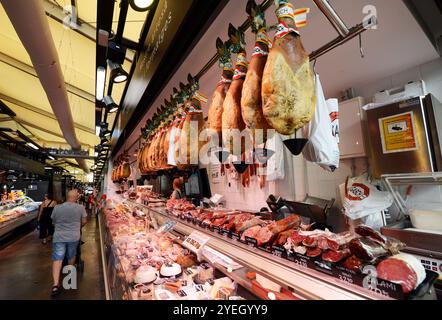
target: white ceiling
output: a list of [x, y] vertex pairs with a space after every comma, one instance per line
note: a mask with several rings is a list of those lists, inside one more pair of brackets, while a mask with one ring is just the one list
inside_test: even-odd
[[[365, 58], [361, 58], [359, 47], [359, 42], [357, 38], [319, 58], [316, 68], [321, 77], [326, 95], [330, 97], [339, 95], [342, 90], [350, 87], [363, 85], [438, 58], [438, 54], [416, 21], [401, 0], [331, 0], [330, 2], [348, 26], [353, 27], [364, 19], [363, 8], [367, 5], [373, 5], [377, 10], [379, 24], [377, 30], [369, 30], [362, 35]], [[243, 23], [247, 16], [245, 10], [247, 0], [236, 0], [230, 2], [221, 13], [165, 88], [154, 106], [142, 120], [132, 136], [125, 144], [130, 145], [138, 138], [141, 128], [165, 99], [168, 99], [174, 87], [178, 87], [179, 82], [185, 82], [188, 73], [196, 74], [215, 53], [215, 41], [218, 36], [227, 41], [227, 30], [229, 21], [236, 26]], [[304, 45], [308, 51], [313, 51], [330, 41], [338, 36], [336, 32], [311, 0], [298, 0], [294, 3], [296, 8], [309, 7], [311, 11], [308, 17], [308, 25], [300, 31]], [[201, 80], [200, 86], [203, 93], [211, 97], [220, 76], [220, 70], [216, 64]], [[276, 20], [273, 7], [266, 12], [266, 17], [269, 24], [274, 24]], [[254, 36], [248, 31], [246, 38], [249, 53], [254, 45]], [[210, 100], [205, 109], [210, 105]]]

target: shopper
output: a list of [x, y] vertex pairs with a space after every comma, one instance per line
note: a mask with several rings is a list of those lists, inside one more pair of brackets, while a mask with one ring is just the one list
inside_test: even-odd
[[93, 213], [95, 204], [95, 198], [93, 194], [90, 194], [88, 198], [87, 207], [88, 205], [88, 213], [91, 214]]
[[40, 232], [39, 237], [44, 245], [49, 241], [50, 241], [54, 233], [54, 229], [51, 217], [53, 210], [57, 203], [53, 198], [52, 194], [46, 194], [44, 200], [40, 206], [37, 219], [38, 221]]
[[181, 177], [179, 178], [174, 179], [173, 184], [173, 192], [171, 196], [172, 201], [173, 200], [177, 200], [185, 198], [182, 192], [182, 188], [184, 183], [182, 177]]
[[53, 267], [52, 271], [53, 275], [53, 282], [52, 295], [54, 296], [60, 293], [59, 281], [63, 259], [66, 257], [70, 266], [75, 263], [78, 243], [79, 245], [81, 228], [86, 224], [87, 213], [82, 205], [75, 203], [78, 199], [78, 192], [75, 190], [70, 190], [67, 196], [67, 202], [64, 203], [55, 207], [52, 214], [52, 218], [55, 228], [53, 240], [53, 255], [52, 253]]

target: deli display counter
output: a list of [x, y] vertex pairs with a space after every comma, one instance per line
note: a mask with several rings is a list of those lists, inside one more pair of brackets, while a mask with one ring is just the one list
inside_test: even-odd
[[[145, 254], [143, 241], [151, 243], [152, 234], [158, 234], [158, 230], [167, 231], [169, 239], [174, 243], [188, 249], [198, 258], [193, 267], [200, 268], [200, 263], [206, 263], [219, 273], [220, 279], [230, 279], [229, 283], [235, 287], [224, 298], [233, 296], [233, 298], [281, 300], [297, 299], [316, 300], [370, 300], [435, 299], [433, 285], [438, 275], [430, 270], [417, 269], [415, 276], [419, 283], [405, 284], [398, 281], [394, 282], [375, 277], [373, 272], [387, 270], [393, 259], [387, 254], [376, 259], [376, 265], [364, 262], [355, 268], [358, 258], [345, 248], [349, 245], [343, 245], [342, 250], [318, 249], [318, 241], [322, 248], [330, 247], [343, 240], [341, 235], [336, 235], [327, 230], [306, 231], [279, 233], [270, 244], [263, 245], [259, 236], [254, 236], [247, 230], [241, 233], [228, 226], [228, 221], [250, 213], [196, 208], [191, 204], [184, 201], [168, 201], [167, 206], [151, 206], [139, 204], [132, 200], [126, 200], [115, 207], [123, 208], [130, 220], [136, 216], [135, 220], [125, 224], [108, 218], [108, 214], [102, 214], [100, 218], [100, 227], [107, 293], [109, 299], [136, 299], [143, 295], [139, 288], [146, 288], [143, 284], [136, 281], [140, 264], [144, 265], [150, 259]], [[165, 299], [179, 300], [184, 298], [177, 294], [193, 280], [185, 272], [192, 272], [192, 268], [183, 268], [182, 275], [170, 281], [176, 283], [183, 276], [187, 282], [178, 284], [178, 290], [172, 290], [172, 295], [164, 295]], [[369, 244], [372, 236], [377, 237], [379, 233], [369, 234], [372, 230], [361, 228], [360, 234], [365, 233], [365, 236], [347, 234], [348, 238], [356, 239], [364, 244]], [[221, 299], [220, 295], [211, 291], [213, 279], [205, 284], [206, 295], [192, 295], [193, 299]], [[155, 283], [149, 286], [146, 295], [151, 299], [161, 299], [152, 292], [158, 290], [167, 290], [162, 282], [160, 288]], [[268, 226], [282, 225], [290, 219], [295, 220], [294, 215], [274, 223], [266, 223], [264, 229], [268, 230]], [[293, 245], [296, 237], [301, 237], [308, 252], [300, 252], [300, 246]], [[405, 254], [401, 253], [397, 258], [411, 259]], [[258, 216], [245, 221], [249, 224]], [[200, 215], [210, 212], [205, 218]], [[115, 230], [115, 224], [120, 225]], [[123, 251], [121, 246], [123, 236]], [[319, 250], [319, 254], [312, 253]]]
[[2, 206], [0, 206], [0, 238], [1, 238], [17, 228], [36, 219], [38, 214], [38, 209], [40, 205], [40, 202], [34, 202], [31, 198], [22, 196], [14, 200], [5, 200], [2, 202]]

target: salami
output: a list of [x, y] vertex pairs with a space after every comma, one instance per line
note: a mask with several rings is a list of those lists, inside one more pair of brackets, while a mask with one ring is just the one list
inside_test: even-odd
[[328, 250], [322, 253], [322, 260], [329, 262], [336, 263], [337, 263], [346, 258], [350, 255], [350, 250], [347, 249], [345, 250], [338, 251]]
[[315, 258], [321, 256], [322, 252], [322, 250], [320, 248], [316, 247], [314, 248], [307, 248], [306, 254], [308, 257], [312, 257]]
[[263, 113], [268, 123], [278, 132], [285, 135], [290, 135], [296, 132], [296, 130], [303, 127], [310, 122], [314, 113], [316, 102], [314, 80], [308, 55], [302, 44], [299, 34], [296, 28], [294, 10], [287, 0], [276, 0], [275, 2], [278, 7], [277, 14], [279, 22], [277, 33], [264, 70], [262, 85]]
[[385, 260], [379, 263], [377, 267], [377, 276], [382, 279], [390, 281], [401, 285], [404, 293], [408, 293], [416, 288], [425, 280], [426, 274], [425, 270], [420, 261], [411, 255], [401, 253]]
[[382, 245], [375, 241], [368, 238], [357, 238], [350, 241], [349, 246], [351, 253], [360, 259], [368, 262], [372, 262], [381, 257], [388, 256], [389, 252]]

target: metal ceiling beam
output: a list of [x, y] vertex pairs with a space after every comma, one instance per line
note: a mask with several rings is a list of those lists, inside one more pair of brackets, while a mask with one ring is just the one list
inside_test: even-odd
[[[34, 68], [31, 66], [16, 59], [5, 54], [0, 52], [0, 61], [16, 69], [26, 73], [34, 77], [38, 78], [37, 74]], [[89, 101], [95, 103], [95, 95], [81, 89], [66, 82], [66, 87], [68, 92], [81, 98]]]
[[[43, 3], [44, 8], [47, 16], [62, 24], [66, 24], [67, 15], [62, 11], [65, 9], [47, 0], [45, 0]], [[97, 31], [95, 27], [81, 19], [77, 17], [78, 28], [71, 29], [76, 32], [90, 40], [96, 43], [96, 35]], [[132, 63], [135, 56], [135, 52], [131, 51], [127, 51], [126, 56], [126, 60]]]
[[[13, 104], [30, 111], [36, 113], [40, 115], [57, 121], [57, 119], [55, 115], [49, 112], [40, 109], [21, 101], [0, 93], [0, 99], [7, 101]], [[74, 127], [79, 130], [95, 135], [95, 130], [79, 124], [74, 124]]]

